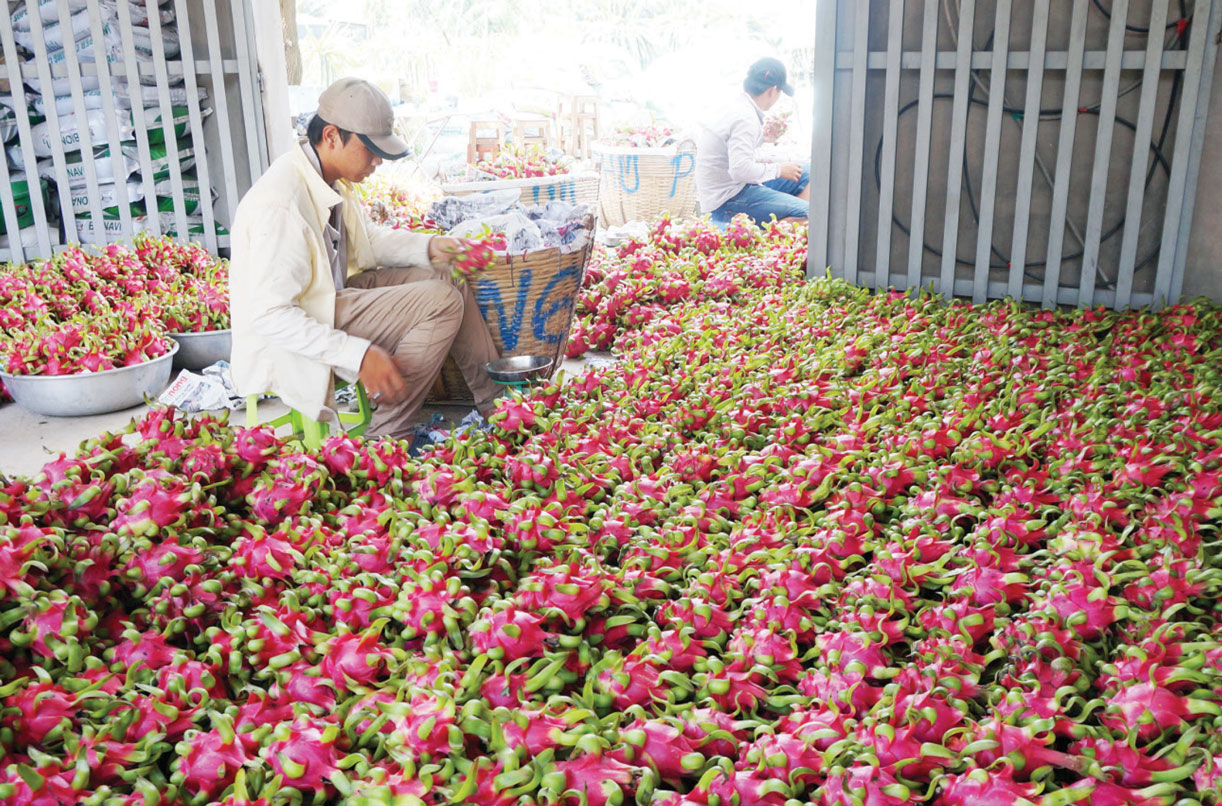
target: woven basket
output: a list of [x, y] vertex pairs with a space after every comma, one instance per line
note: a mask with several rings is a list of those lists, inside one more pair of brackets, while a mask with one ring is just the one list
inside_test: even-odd
[[689, 139], [669, 147], [657, 148], [621, 147], [595, 143], [593, 149], [595, 158], [601, 162], [599, 195], [601, 223], [605, 226], [619, 226], [629, 221], [648, 221], [665, 212], [676, 218], [695, 214], [697, 207], [695, 176], [695, 142]]
[[[514, 256], [498, 255], [496, 260], [475, 282], [474, 293], [493, 340], [502, 356], [533, 354], [544, 355], [553, 360], [553, 373], [562, 363], [586, 264], [593, 249], [593, 231], [589, 243], [581, 249], [567, 254], [553, 248]], [[429, 396], [430, 402], [470, 404], [474, 399], [456, 363], [448, 356]]]
[[462, 196], [483, 192], [513, 188], [521, 191], [520, 203], [524, 205], [543, 204], [550, 200], [560, 200], [575, 204], [589, 204], [597, 212], [600, 181], [596, 172], [561, 174], [543, 177], [448, 183], [443, 183], [441, 187], [446, 195]]

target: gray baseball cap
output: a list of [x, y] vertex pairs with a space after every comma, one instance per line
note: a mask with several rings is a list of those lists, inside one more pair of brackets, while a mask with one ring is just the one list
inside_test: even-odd
[[320, 95], [317, 114], [321, 119], [342, 129], [355, 133], [370, 151], [385, 160], [397, 160], [407, 155], [409, 150], [407, 144], [393, 132], [393, 114], [389, 99], [383, 91], [368, 81], [347, 76], [336, 81]]

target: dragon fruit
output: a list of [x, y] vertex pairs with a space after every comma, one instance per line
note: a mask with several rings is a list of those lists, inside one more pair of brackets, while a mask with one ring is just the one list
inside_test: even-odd
[[681, 729], [664, 721], [637, 719], [623, 728], [621, 732], [623, 747], [610, 752], [609, 757], [627, 764], [648, 765], [661, 779], [674, 782], [701, 769], [704, 764], [704, 756], [697, 752]]
[[248, 761], [246, 750], [237, 738], [232, 725], [223, 719], [215, 719], [214, 730], [209, 732], [188, 732], [178, 749], [179, 756], [176, 777], [181, 778], [181, 783], [189, 792], [211, 798], [232, 784], [237, 773]]
[[565, 806], [584, 804], [590, 806], [605, 806], [612, 802], [619, 802], [624, 795], [633, 793], [642, 774], [641, 768], [622, 763], [607, 756], [582, 755], [571, 760], [557, 762], [555, 766], [557, 772], [563, 775], [565, 786], [563, 793]]
[[195, 503], [199, 494], [198, 485], [190, 486], [165, 471], [153, 470], [145, 474], [130, 486], [129, 494], [117, 502], [117, 516], [111, 527], [120, 535], [155, 537], [165, 530], [185, 524], [189, 508]]
[[4, 699], [5, 708], [4, 725], [12, 729], [22, 745], [37, 747], [59, 735], [62, 729], [73, 723], [79, 701], [76, 695], [50, 682], [40, 682], [29, 684]]
[[268, 762], [275, 773], [281, 776], [285, 784], [300, 790], [318, 793], [325, 790], [327, 783], [338, 771], [338, 751], [335, 744], [339, 729], [334, 725], [325, 725], [306, 718], [298, 718], [290, 722], [281, 722], [272, 733], [273, 740], [261, 750], [261, 756]]
[[333, 637], [325, 644], [325, 656], [319, 664], [323, 676], [330, 678], [338, 690], [355, 685], [371, 685], [382, 675], [394, 659], [394, 653], [379, 642], [379, 634], [376, 626], [359, 634], [349, 633]]
[[477, 621], [470, 627], [472, 646], [476, 651], [509, 661], [524, 657], [542, 655], [554, 639], [540, 627], [544, 620], [542, 616], [525, 612], [509, 607], [495, 612]]

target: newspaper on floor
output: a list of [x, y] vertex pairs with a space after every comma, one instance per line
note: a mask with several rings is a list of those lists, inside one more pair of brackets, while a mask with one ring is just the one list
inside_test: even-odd
[[246, 398], [239, 395], [233, 385], [228, 362], [220, 361], [202, 370], [202, 375], [183, 369], [177, 377], [158, 399], [163, 404], [173, 406], [182, 411], [192, 413], [223, 409], [240, 410], [245, 408]]

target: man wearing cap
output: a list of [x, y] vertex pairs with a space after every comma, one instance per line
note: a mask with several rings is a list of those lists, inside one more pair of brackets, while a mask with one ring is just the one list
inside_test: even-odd
[[784, 64], [775, 58], [764, 58], [752, 64], [743, 83], [744, 92], [736, 98], [718, 119], [702, 127], [697, 137], [696, 184], [701, 210], [711, 214], [712, 221], [725, 224], [738, 213], [746, 213], [759, 224], [767, 223], [774, 215], [778, 220], [807, 219], [809, 206], [808, 169], [799, 163], [767, 163], [757, 160], [756, 151], [764, 141], [763, 128], [764, 115], [777, 101], [782, 93], [793, 95]]
[[368, 434], [404, 437], [411, 431], [421, 406], [448, 353], [454, 357], [482, 414], [490, 414], [500, 389], [482, 368], [498, 354], [469, 286], [452, 280], [448, 261], [456, 245], [453, 239], [375, 225], [367, 217], [353, 189], [384, 161], [405, 157], [408, 146], [393, 133], [393, 115], [387, 95], [367, 81], [345, 77], [324, 90], [306, 138], [275, 161], [242, 199], [233, 222], [230, 279], [233, 338], [232, 373], [241, 394], [270, 392], [310, 418], [328, 420], [333, 413], [332, 374], [348, 381], [360, 380], [377, 406]]

